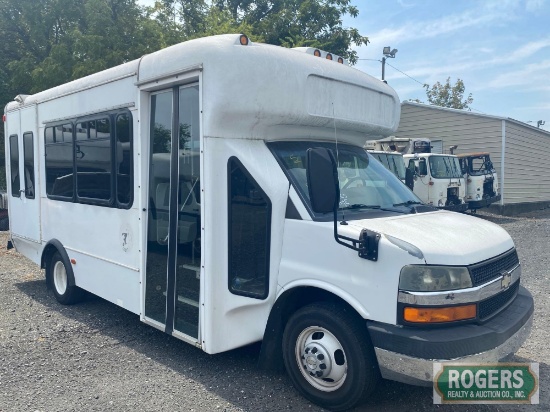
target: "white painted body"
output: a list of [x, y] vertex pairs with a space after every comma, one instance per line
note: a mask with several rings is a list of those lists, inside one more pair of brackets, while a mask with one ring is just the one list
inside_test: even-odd
[[410, 154], [402, 156], [407, 168], [413, 160], [417, 169], [421, 158], [426, 161], [427, 169], [427, 174], [419, 176], [415, 179], [413, 192], [425, 203], [436, 207], [444, 207], [447, 203], [448, 199], [447, 194], [449, 188], [457, 188], [458, 198], [463, 205], [466, 193], [465, 188], [465, 182], [463, 177], [441, 178], [436, 178], [432, 172], [429, 160], [432, 156], [455, 158], [457, 156], [445, 155], [439, 155], [428, 153]]
[[[340, 142], [362, 147], [366, 135], [374, 138], [389, 135], [398, 128], [400, 107], [398, 96], [389, 86], [358, 70], [297, 51], [261, 44], [239, 45], [239, 35], [224, 35], [180, 44], [97, 74], [27, 97], [23, 104], [12, 102], [6, 108], [6, 137], [32, 130], [38, 142], [35, 146], [37, 195], [34, 201], [10, 197], [11, 236], [17, 249], [38, 264], [45, 246], [52, 239], [59, 240], [75, 263], [73, 267], [76, 285], [141, 316], [141, 320], [158, 328], [163, 326], [144, 315], [147, 232], [161, 230], [148, 224], [149, 192], [158, 189], [149, 187], [150, 148], [149, 143], [151, 93], [188, 82], [198, 82], [200, 93], [200, 118], [201, 202], [191, 201], [201, 211], [200, 316], [198, 338], [175, 335], [213, 354], [262, 340], [269, 314], [277, 299], [283, 292], [299, 286], [308, 286], [326, 290], [348, 302], [363, 318], [390, 324], [396, 324], [396, 301], [400, 270], [404, 265], [419, 263], [464, 265], [489, 259], [514, 247], [511, 238], [494, 224], [467, 216], [441, 211], [395, 217], [351, 221], [340, 229], [342, 233], [356, 238], [363, 227], [381, 233], [379, 260], [375, 262], [359, 258], [355, 252], [334, 242], [332, 222], [314, 221], [265, 142], [285, 140], [333, 141], [336, 128]], [[130, 209], [117, 209], [52, 200], [46, 195], [44, 165], [44, 123], [106, 110], [114, 107], [127, 107], [132, 114], [134, 135], [133, 166], [133, 203]], [[272, 202], [268, 296], [264, 300], [235, 295], [228, 290], [228, 215], [227, 162], [232, 155], [239, 159]], [[388, 241], [386, 234], [420, 247], [425, 259], [420, 260]], [[428, 202], [437, 204], [443, 190], [437, 182], [423, 196]], [[285, 218], [288, 198], [292, 200], [302, 220]], [[464, 198], [464, 186], [459, 179], [451, 182], [447, 180], [440, 185], [458, 184]], [[414, 185], [425, 188], [420, 178]]]
[[[473, 176], [465, 175], [466, 187], [466, 201], [477, 200], [481, 200], [483, 197], [483, 187], [486, 177], [484, 176]], [[497, 195], [500, 193], [498, 183], [498, 175], [495, 171], [494, 173], [492, 173], [494, 189]]]

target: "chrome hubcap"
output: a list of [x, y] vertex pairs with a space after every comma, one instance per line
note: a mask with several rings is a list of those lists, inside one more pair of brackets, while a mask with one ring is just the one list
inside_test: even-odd
[[295, 353], [297, 362], [301, 372], [305, 379], [314, 387], [319, 390], [326, 392], [331, 392], [336, 390], [342, 386], [347, 376], [347, 364], [345, 354], [342, 345], [334, 335], [326, 329], [321, 327], [309, 327], [300, 333], [297, 339]]

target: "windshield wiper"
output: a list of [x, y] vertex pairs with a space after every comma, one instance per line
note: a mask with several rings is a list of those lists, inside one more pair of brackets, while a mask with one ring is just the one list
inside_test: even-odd
[[340, 210], [357, 209], [379, 209], [382, 207], [379, 205], [375, 205], [357, 204], [353, 204], [348, 206], [340, 208]]
[[404, 206], [419, 205], [424, 204], [421, 202], [409, 200], [408, 201], [400, 203], [393, 204], [394, 207], [400, 206]]

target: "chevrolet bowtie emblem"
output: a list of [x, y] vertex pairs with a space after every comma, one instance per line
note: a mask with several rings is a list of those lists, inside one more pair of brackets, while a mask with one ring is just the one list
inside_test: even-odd
[[503, 273], [502, 271], [501, 288], [502, 289], [506, 289], [510, 286], [511, 282], [511, 275], [509, 272], [505, 271]]

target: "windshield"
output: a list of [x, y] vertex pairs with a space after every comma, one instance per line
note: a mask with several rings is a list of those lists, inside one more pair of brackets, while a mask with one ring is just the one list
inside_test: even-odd
[[459, 178], [463, 177], [459, 161], [457, 157], [453, 156], [429, 156], [429, 162], [431, 174], [433, 178]]
[[405, 166], [402, 155], [398, 154], [388, 153], [370, 153], [372, 156], [382, 163], [382, 165], [396, 175], [399, 179], [404, 180], [405, 178]]
[[352, 211], [364, 211], [372, 209], [390, 209], [408, 214], [411, 205], [423, 203], [398, 178], [379, 163], [375, 161], [364, 149], [349, 145], [339, 144], [337, 155], [334, 143], [306, 142], [276, 142], [269, 145], [296, 189], [306, 203], [310, 210], [306, 171], [306, 152], [309, 147], [325, 147], [331, 149], [337, 158], [340, 189], [340, 199], [339, 208]]

